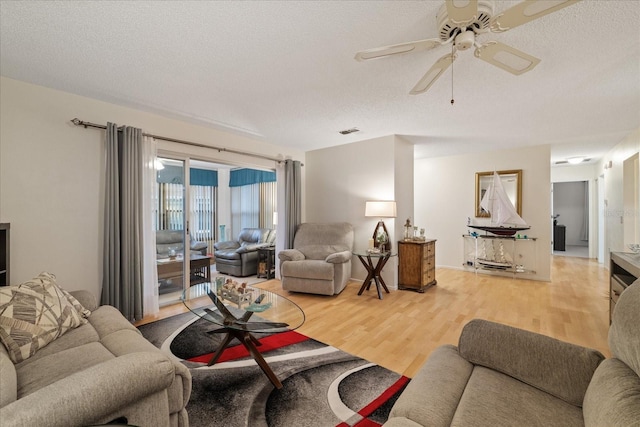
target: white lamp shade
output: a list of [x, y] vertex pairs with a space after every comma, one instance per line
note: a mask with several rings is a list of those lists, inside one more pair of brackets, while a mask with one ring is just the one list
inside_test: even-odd
[[366, 201], [365, 213], [365, 217], [391, 218], [395, 218], [397, 216], [396, 207], [396, 201]]

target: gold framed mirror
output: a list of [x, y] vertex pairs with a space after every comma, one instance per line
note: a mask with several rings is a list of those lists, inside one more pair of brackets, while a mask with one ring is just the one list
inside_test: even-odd
[[[516, 170], [507, 170], [497, 171], [507, 195], [513, 204], [518, 214], [522, 217], [522, 169]], [[475, 197], [476, 217], [490, 217], [490, 213], [484, 210], [480, 205], [481, 201], [493, 178], [493, 171], [487, 172], [476, 172]]]

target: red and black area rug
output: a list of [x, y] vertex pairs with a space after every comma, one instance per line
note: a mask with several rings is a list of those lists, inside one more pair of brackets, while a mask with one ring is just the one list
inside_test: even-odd
[[209, 367], [205, 365], [219, 344], [220, 334], [206, 334], [216, 325], [186, 313], [139, 327], [143, 335], [155, 345], [177, 358], [189, 368], [193, 377], [192, 393], [187, 408], [191, 426], [306, 427], [345, 427], [349, 426], [370, 427], [382, 425], [387, 419], [390, 409], [408, 382], [408, 378], [293, 331], [274, 334], [255, 334], [263, 344], [259, 349], [284, 386], [276, 390], [241, 344], [228, 348], [216, 365]]

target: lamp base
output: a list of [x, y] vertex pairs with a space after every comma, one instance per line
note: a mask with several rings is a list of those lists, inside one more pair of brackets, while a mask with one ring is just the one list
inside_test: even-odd
[[[374, 241], [374, 247], [377, 248], [382, 252], [386, 252], [391, 250], [391, 244], [388, 231], [387, 231], [385, 223], [381, 219], [377, 224], [375, 228], [372, 236]], [[386, 242], [382, 243], [378, 241], [378, 235], [383, 232], [386, 237]]]

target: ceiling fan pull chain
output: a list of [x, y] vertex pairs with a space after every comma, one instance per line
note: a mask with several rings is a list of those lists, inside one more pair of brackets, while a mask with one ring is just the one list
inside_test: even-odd
[[451, 105], [455, 104], [454, 103], [453, 88], [453, 78], [454, 60], [455, 44], [452, 44], [451, 63]]

